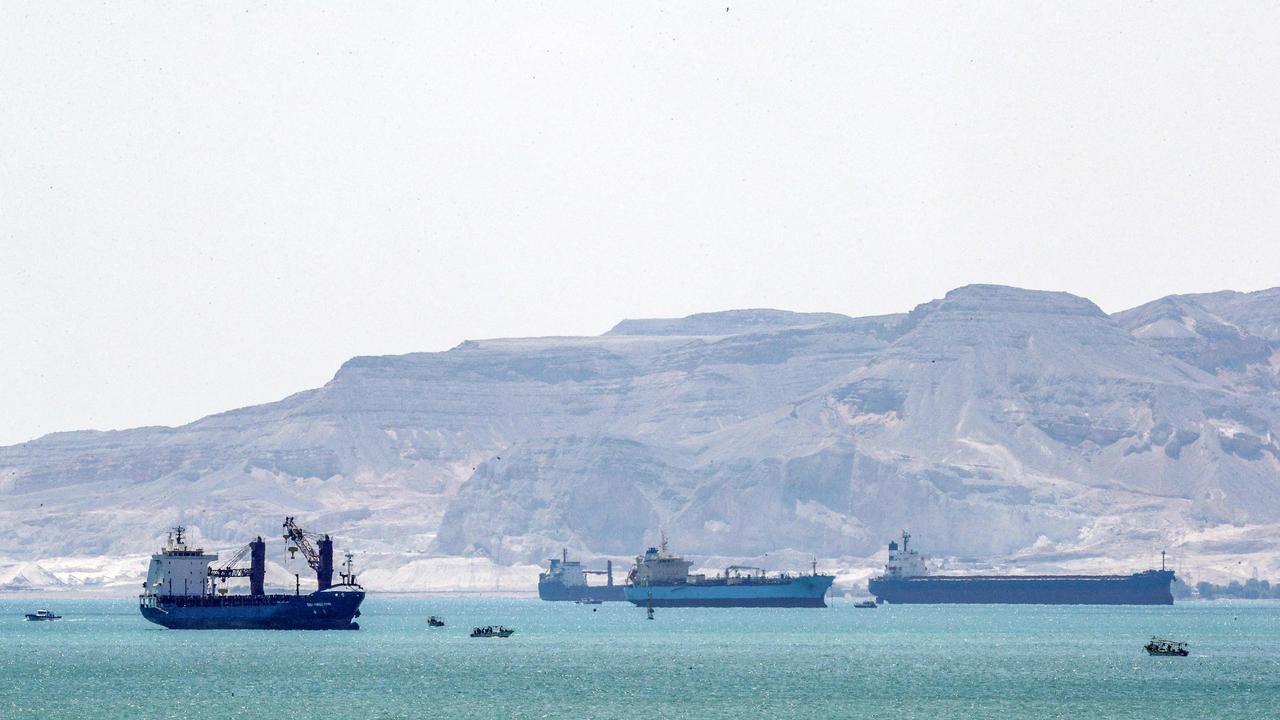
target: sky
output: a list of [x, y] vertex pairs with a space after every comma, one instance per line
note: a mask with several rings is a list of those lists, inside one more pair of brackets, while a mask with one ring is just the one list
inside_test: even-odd
[[210, 413], [273, 400], [326, 383], [351, 356], [445, 350], [468, 338], [600, 334], [620, 320], [752, 307], [867, 315], [905, 311], [959, 286], [981, 282], [1070, 291], [1114, 312], [1172, 293], [1280, 286], [1280, 6], [1273, 3], [724, 3], [73, 3], [0, 1], [0, 446], [63, 430], [181, 424]]

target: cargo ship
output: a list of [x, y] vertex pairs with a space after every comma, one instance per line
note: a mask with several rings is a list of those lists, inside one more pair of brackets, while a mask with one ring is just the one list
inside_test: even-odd
[[641, 556], [637, 557], [623, 590], [626, 599], [639, 607], [826, 607], [825, 598], [835, 576], [817, 574], [815, 561], [812, 574], [788, 574], [767, 575], [762, 569], [748, 566], [732, 566], [714, 577], [689, 573], [691, 562], [669, 552], [665, 536], [658, 548], [651, 547]]
[[[606, 571], [584, 570], [580, 561], [569, 561], [567, 557], [567, 549], [562, 549], [562, 557], [549, 559], [549, 570], [539, 574], [538, 590], [539, 598], [545, 601], [570, 601], [581, 602], [604, 601], [625, 601], [622, 585], [614, 585], [612, 561], [606, 561]], [[593, 574], [602, 574], [606, 576], [606, 585], [589, 585], [586, 577]]]
[[[152, 556], [143, 593], [139, 598], [140, 612], [146, 620], [171, 629], [358, 629], [359, 607], [365, 596], [363, 588], [356, 582], [350, 553], [338, 583], [333, 583], [333, 543], [331, 538], [304, 532], [290, 517], [284, 521], [285, 535], [291, 555], [301, 552], [317, 576], [317, 591], [305, 594], [300, 593], [300, 578], [295, 575], [294, 594], [269, 594], [265, 592], [265, 541], [259, 536], [236, 553], [223, 566], [213, 567], [219, 556], [186, 545], [183, 526], [174, 528], [164, 548]], [[226, 585], [227, 578], [247, 577], [249, 581], [249, 594], [230, 594]], [[247, 555], [249, 567], [236, 567]]]
[[929, 575], [924, 561], [917, 551], [909, 549], [910, 533], [903, 532], [901, 546], [895, 541], [888, 544], [888, 561], [883, 575], [870, 579], [868, 589], [879, 601], [894, 604], [935, 604], [958, 603], [983, 604], [1086, 604], [1109, 605], [1171, 605], [1173, 601], [1170, 585], [1174, 579], [1174, 572], [1163, 568], [1124, 575]]

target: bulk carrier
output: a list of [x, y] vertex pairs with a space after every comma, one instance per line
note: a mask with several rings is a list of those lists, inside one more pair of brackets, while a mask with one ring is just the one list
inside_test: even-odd
[[723, 573], [710, 578], [703, 574], [689, 575], [691, 562], [668, 552], [665, 536], [658, 548], [650, 547], [644, 555], [637, 557], [623, 590], [626, 599], [639, 607], [826, 607], [825, 596], [835, 576], [818, 574], [814, 563], [812, 574], [781, 574], [769, 576], [760, 568], [745, 566], [731, 566]]
[[[333, 542], [329, 536], [306, 533], [289, 516], [283, 526], [291, 555], [301, 552], [316, 574], [318, 591], [306, 594], [300, 593], [300, 580], [295, 574], [295, 592], [291, 594], [266, 594], [265, 589], [265, 541], [259, 537], [247, 544], [222, 566], [212, 567], [218, 556], [187, 545], [184, 538], [185, 527], [174, 528], [165, 547], [151, 559], [143, 594], [139, 598], [140, 612], [145, 619], [170, 629], [358, 629], [359, 607], [366, 594], [351, 570], [351, 554], [347, 555], [346, 572], [340, 574], [340, 583], [333, 584]], [[230, 594], [226, 586], [227, 578], [249, 578], [249, 594]], [[249, 567], [236, 567], [247, 555]]]
[[[562, 557], [549, 559], [549, 570], [539, 574], [538, 590], [539, 598], [545, 601], [573, 601], [580, 602], [603, 601], [625, 601], [622, 586], [614, 584], [611, 559], [607, 562], [605, 571], [584, 570], [580, 561], [570, 561], [567, 557], [567, 549], [562, 549]], [[606, 574], [606, 585], [588, 585], [587, 576], [592, 574]]]
[[901, 548], [897, 542], [889, 542], [885, 573], [869, 581], [868, 590], [881, 602], [912, 604], [968, 603], [973, 604], [1087, 604], [1110, 605], [1173, 605], [1170, 587], [1175, 573], [1164, 568], [1123, 575], [930, 575], [918, 551], [908, 549], [910, 534], [903, 532]]

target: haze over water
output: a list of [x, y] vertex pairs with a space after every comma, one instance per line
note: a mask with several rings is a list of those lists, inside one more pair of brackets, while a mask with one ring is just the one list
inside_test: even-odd
[[[37, 600], [10, 596], [0, 600], [0, 717], [10, 720], [73, 718], [489, 718], [729, 718], [733, 717], [1002, 718], [1274, 718], [1280, 705], [1280, 602], [1191, 602], [1168, 607], [890, 606], [858, 611], [844, 601], [827, 610], [732, 609], [659, 609], [653, 622], [629, 604], [589, 606], [528, 600], [369, 598], [357, 632], [171, 631], [143, 622], [131, 600]], [[1141, 646], [1153, 633], [1190, 641], [1190, 658], [1149, 658]], [[470, 639], [472, 625], [500, 623], [518, 628], [508, 640]], [[67, 618], [55, 623], [23, 623], [20, 613], [47, 605]], [[449, 626], [430, 630], [426, 616], [442, 614]]]

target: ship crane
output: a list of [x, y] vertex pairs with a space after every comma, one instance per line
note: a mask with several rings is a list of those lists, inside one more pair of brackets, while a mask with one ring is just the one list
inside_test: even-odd
[[[288, 548], [291, 559], [300, 551], [310, 567], [315, 571], [317, 579], [317, 590], [322, 591], [331, 587], [334, 566], [332, 541], [329, 535], [321, 535], [304, 531], [294, 520], [294, 516], [287, 516], [282, 526], [285, 530], [284, 539], [291, 544]], [[314, 538], [316, 545], [311, 544]]]
[[[225, 587], [219, 589], [219, 593], [226, 594], [225, 584], [228, 578], [246, 577], [250, 579], [250, 595], [265, 595], [264, 583], [265, 577], [265, 541], [259, 536], [253, 541], [242, 547], [226, 562], [216, 568], [209, 568], [208, 575], [213, 581], [220, 580]], [[248, 555], [250, 559], [250, 567], [234, 567]]]
[[241, 561], [250, 553], [252, 545], [247, 544], [242, 547], [226, 562], [216, 568], [211, 567], [208, 571], [208, 576], [223, 580], [224, 583], [227, 578], [240, 577], [248, 577], [251, 568], [243, 567], [233, 567]]
[[606, 560], [606, 570], [601, 571], [593, 570], [582, 570], [583, 575], [601, 575], [606, 577], [606, 587], [614, 587], [613, 566], [612, 560]]

